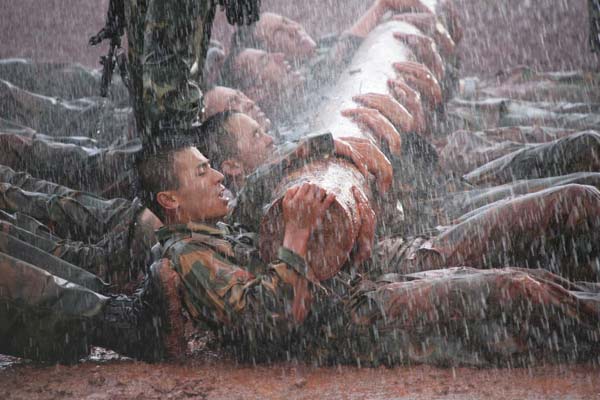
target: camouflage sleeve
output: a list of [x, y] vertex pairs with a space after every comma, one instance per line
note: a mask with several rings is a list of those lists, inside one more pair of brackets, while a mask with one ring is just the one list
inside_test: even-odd
[[196, 320], [200, 319], [213, 325], [218, 326], [237, 341], [244, 342], [251, 337], [254, 344], [264, 341], [270, 343], [286, 337], [296, 328], [291, 312], [293, 297], [293, 289], [288, 282], [297, 277], [303, 262], [297, 263], [298, 255], [292, 266], [284, 262], [270, 264], [265, 274], [255, 276], [212, 249], [199, 243], [180, 243], [174, 246], [175, 250], [171, 252], [171, 259], [176, 270], [180, 275], [184, 284], [184, 302], [192, 318]]
[[145, 24], [143, 66], [143, 98], [147, 129], [154, 133], [158, 129], [181, 128], [186, 130], [197, 117], [201, 109], [201, 92], [199, 87], [190, 80], [190, 71], [194, 58], [194, 40], [198, 24], [203, 26], [212, 24], [214, 13], [214, 4], [210, 1], [188, 0], [151, 0], [148, 4]]
[[262, 166], [246, 178], [245, 184], [242, 190], [237, 194], [236, 203], [231, 213], [230, 220], [243, 225], [253, 231], [258, 232], [263, 208], [272, 201], [272, 194], [286, 172], [300, 167], [315, 160], [326, 158], [333, 155], [335, 151], [334, 139], [331, 133], [323, 133], [309, 136], [299, 141], [285, 143], [278, 148], [278, 154], [274, 160]]

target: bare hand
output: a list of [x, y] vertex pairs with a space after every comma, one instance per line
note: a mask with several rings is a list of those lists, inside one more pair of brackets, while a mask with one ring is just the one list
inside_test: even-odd
[[387, 192], [392, 184], [393, 174], [393, 169], [387, 157], [370, 141], [366, 139], [351, 137], [336, 139], [335, 142], [336, 154], [342, 156], [349, 158], [352, 160], [362, 174], [368, 179], [369, 173], [373, 174], [376, 178], [378, 189], [383, 193]]
[[426, 132], [427, 127], [420, 94], [400, 79], [388, 80], [388, 86], [393, 95], [399, 103], [403, 104], [409, 111], [414, 118], [413, 129], [415, 132], [422, 133]]
[[428, 13], [402, 13], [394, 16], [392, 19], [409, 23], [413, 25], [426, 35], [432, 36], [437, 45], [444, 57], [449, 57], [454, 54], [456, 45], [450, 34], [442, 24], [438, 20], [434, 14]]
[[444, 79], [445, 74], [445, 70], [442, 58], [438, 52], [436, 44], [430, 37], [419, 35], [400, 32], [395, 32], [394, 37], [400, 41], [408, 45], [413, 51], [416, 57], [428, 67], [433, 73], [438, 82]]
[[357, 248], [356, 258], [354, 260], [355, 263], [359, 264], [370, 258], [372, 252], [375, 233], [375, 224], [376, 220], [374, 212], [370, 206], [368, 200], [362, 191], [358, 187], [354, 186], [352, 190], [357, 206], [361, 222], [361, 225], [356, 242]]
[[442, 91], [438, 82], [427, 67], [421, 64], [405, 61], [407, 62], [398, 62], [393, 64], [394, 67], [399, 74], [401, 74], [401, 78], [417, 90], [427, 99], [430, 106], [434, 108], [442, 102]]
[[341, 112], [343, 116], [351, 118], [358, 123], [367, 129], [378, 139], [387, 143], [390, 150], [394, 155], [399, 155], [401, 151], [401, 136], [388, 119], [387, 119], [378, 111], [373, 109], [359, 107], [361, 108], [348, 109]]
[[293, 187], [287, 190], [282, 202], [284, 223], [285, 223], [285, 233], [283, 245], [301, 256], [305, 257], [307, 252], [307, 244], [311, 233], [318, 225], [325, 212], [336, 198], [335, 194], [330, 193], [315, 184], [306, 182], [301, 185]]
[[373, 93], [369, 93], [365, 94], [359, 95], [353, 97], [354, 101], [368, 108], [372, 108], [377, 110], [393, 124], [397, 130], [404, 132], [412, 131], [414, 119], [407, 109], [391, 96], [389, 95]]

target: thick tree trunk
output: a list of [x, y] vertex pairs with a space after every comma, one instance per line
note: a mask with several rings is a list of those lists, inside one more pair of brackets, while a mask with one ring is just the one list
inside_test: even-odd
[[[314, 162], [289, 174], [281, 183], [273, 195], [273, 201], [267, 210], [261, 224], [260, 237], [261, 256], [268, 261], [274, 259], [283, 240], [284, 228], [281, 206], [282, 196], [288, 188], [303, 182], [315, 183], [323, 188], [336, 194], [337, 199], [328, 212], [322, 226], [313, 233], [309, 245], [307, 261], [318, 279], [325, 280], [335, 275], [347, 261], [355, 244], [361, 224], [360, 218], [352, 191], [353, 186], [359, 187], [372, 202], [373, 194], [367, 181], [352, 164], [344, 160], [332, 158], [324, 161]], [[332, 132], [334, 138], [351, 136], [370, 139], [375, 143], [370, 133], [360, 127], [351, 120], [341, 115], [342, 110], [358, 107], [351, 97], [364, 93], [390, 94], [386, 81], [397, 76], [392, 63], [404, 61], [414, 60], [411, 50], [405, 45], [393, 37], [394, 32], [421, 34], [413, 25], [397, 21], [390, 21], [382, 24], [374, 29], [361, 45], [347, 69], [343, 72], [335, 86], [328, 92], [315, 117], [313, 131]], [[433, 8], [435, 0], [425, 2]]]

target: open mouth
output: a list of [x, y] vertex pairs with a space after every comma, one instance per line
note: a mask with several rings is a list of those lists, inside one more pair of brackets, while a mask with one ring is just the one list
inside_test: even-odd
[[221, 191], [219, 193], [219, 199], [221, 199], [223, 201], [228, 203], [232, 198], [233, 197], [230, 191], [227, 189], [223, 187]]

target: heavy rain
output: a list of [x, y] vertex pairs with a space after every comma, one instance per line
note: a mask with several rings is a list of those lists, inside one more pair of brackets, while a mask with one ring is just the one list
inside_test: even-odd
[[7, 399], [452, 398], [600, 398], [600, 0], [159, 0], [0, 0], [0, 399]]

